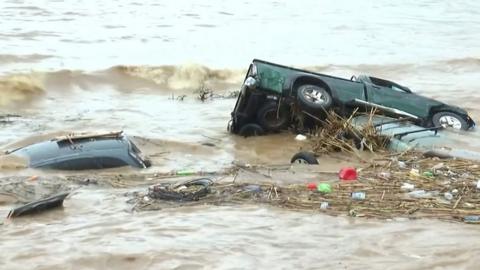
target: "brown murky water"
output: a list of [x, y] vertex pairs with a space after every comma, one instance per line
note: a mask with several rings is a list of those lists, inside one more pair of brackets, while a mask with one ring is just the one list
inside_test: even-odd
[[[364, 73], [399, 81], [419, 93], [466, 108], [475, 120], [479, 121], [480, 39], [474, 33], [480, 32], [479, 2], [475, 1], [435, 3], [428, 1], [408, 1], [396, 4], [389, 1], [364, 2], [360, 5], [354, 1], [309, 1], [285, 3], [274, 1], [227, 3], [223, 1], [100, 1], [100, 3], [64, 0], [43, 2], [10, 0], [0, 3], [2, 26], [0, 33], [0, 115], [13, 115], [0, 119], [0, 147], [5, 150], [73, 131], [124, 130], [152, 160], [154, 166], [142, 171], [126, 168], [96, 172], [81, 172], [80, 177], [91, 177], [95, 174], [113, 178], [122, 173], [124, 179], [115, 187], [100, 185], [74, 185], [75, 190], [62, 209], [31, 217], [2, 221], [0, 237], [2, 269], [159, 269], [210, 269], [297, 268], [394, 269], [477, 269], [480, 251], [477, 244], [480, 234], [478, 227], [430, 220], [403, 220], [381, 221], [328, 216], [317, 213], [288, 211], [258, 206], [218, 207], [204, 206], [168, 209], [156, 212], [131, 213], [126, 193], [144, 189], [148, 183], [135, 182], [135, 175], [182, 170], [215, 171], [227, 168], [234, 162], [271, 165], [287, 164], [292, 154], [305, 145], [294, 140], [295, 134], [282, 134], [248, 139], [232, 136], [225, 130], [235, 99], [218, 97], [204, 102], [197, 100], [195, 91], [205, 86], [224, 96], [239, 88], [248, 63], [255, 57], [344, 77]], [[23, 162], [3, 156], [0, 160], [1, 185], [6, 186], [18, 181], [41, 193], [41, 185], [28, 179], [35, 175], [42, 181], [73, 172], [42, 171], [25, 168]], [[475, 130], [467, 132], [447, 132], [464, 148], [480, 151], [480, 134]], [[0, 192], [0, 216], [5, 217], [16, 199]], [[333, 159], [324, 161], [325, 170], [334, 170], [350, 161]], [[312, 179], [295, 179], [300, 182]]]

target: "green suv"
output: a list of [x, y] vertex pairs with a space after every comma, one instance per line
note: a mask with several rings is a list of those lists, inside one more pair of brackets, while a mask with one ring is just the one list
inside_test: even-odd
[[248, 70], [234, 109], [231, 114], [232, 118], [228, 129], [233, 133], [245, 136], [262, 134], [266, 132], [275, 132], [287, 128], [296, 114], [306, 118], [315, 119], [314, 123], [318, 123], [318, 119], [322, 119], [327, 111], [332, 109], [341, 115], [347, 116], [355, 110], [366, 111], [375, 108], [387, 115], [397, 117], [408, 117], [418, 125], [424, 127], [441, 127], [465, 130], [472, 128], [475, 124], [465, 110], [414, 93], [408, 88], [391, 81], [364, 75], [347, 79], [322, 74], [280, 65], [260, 60], [254, 59]]

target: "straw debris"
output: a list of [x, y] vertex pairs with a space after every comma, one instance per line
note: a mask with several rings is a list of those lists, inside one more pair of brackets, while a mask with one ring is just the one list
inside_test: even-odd
[[385, 151], [390, 138], [387, 136], [382, 135], [377, 132], [372, 120], [375, 114], [373, 109], [368, 115], [370, 120], [361, 128], [355, 127], [352, 122], [355, 115], [356, 117], [356, 111], [349, 117], [345, 119], [333, 111], [328, 112], [325, 119], [321, 120], [323, 125], [314, 132], [313, 137], [312, 150], [319, 154], [341, 151], [351, 153], [356, 153], [357, 149], [364, 150], [368, 150], [372, 152]]

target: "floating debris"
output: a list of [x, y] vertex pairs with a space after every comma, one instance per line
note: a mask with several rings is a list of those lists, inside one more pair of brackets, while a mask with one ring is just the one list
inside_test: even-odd
[[55, 208], [61, 207], [63, 205], [64, 199], [70, 194], [67, 192], [63, 193], [43, 199], [31, 202], [17, 208], [11, 210], [6, 218], [12, 218], [27, 215], [34, 214]]
[[[170, 202], [150, 197], [148, 202], [143, 201], [143, 197], [149, 194], [139, 194], [132, 200], [135, 204], [134, 209], [138, 211], [149, 210], [158, 210], [168, 207], [187, 205], [208, 204], [212, 205], [231, 204], [265, 204], [297, 211], [319, 211], [331, 215], [344, 215], [358, 217], [385, 219], [403, 217], [415, 219], [420, 218], [431, 218], [480, 224], [472, 218], [467, 217], [480, 216], [480, 193], [475, 187], [477, 181], [480, 177], [480, 169], [473, 167], [475, 161], [456, 159], [444, 160], [445, 167], [437, 172], [434, 179], [422, 176], [410, 178], [410, 169], [398, 169], [398, 163], [393, 159], [400, 159], [407, 164], [414, 166], [420, 171], [426, 171], [439, 162], [437, 158], [424, 158], [421, 154], [408, 152], [400, 156], [392, 157], [392, 161], [380, 166], [366, 164], [359, 172], [357, 181], [338, 181], [332, 173], [332, 179], [327, 183], [315, 183], [306, 181], [302, 184], [293, 184], [287, 185], [268, 183], [227, 182], [223, 183], [212, 183], [209, 187], [210, 192], [197, 200]], [[460, 175], [467, 171], [469, 172], [469, 178], [454, 178], [451, 174]], [[389, 180], [377, 176], [382, 172], [388, 172], [390, 176]], [[260, 168], [252, 164], [249, 169], [252, 173]]]

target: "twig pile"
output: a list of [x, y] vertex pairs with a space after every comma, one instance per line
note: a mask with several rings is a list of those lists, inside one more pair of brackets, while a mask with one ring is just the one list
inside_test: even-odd
[[328, 111], [326, 118], [322, 122], [322, 127], [316, 131], [312, 139], [312, 150], [319, 154], [339, 151], [353, 153], [358, 149], [367, 149], [370, 151], [384, 151], [390, 138], [378, 133], [372, 121], [375, 111], [371, 111], [369, 115], [369, 121], [361, 129], [357, 128], [352, 124], [352, 120], [356, 113], [355, 111], [350, 117], [346, 119], [340, 116], [333, 111]]

